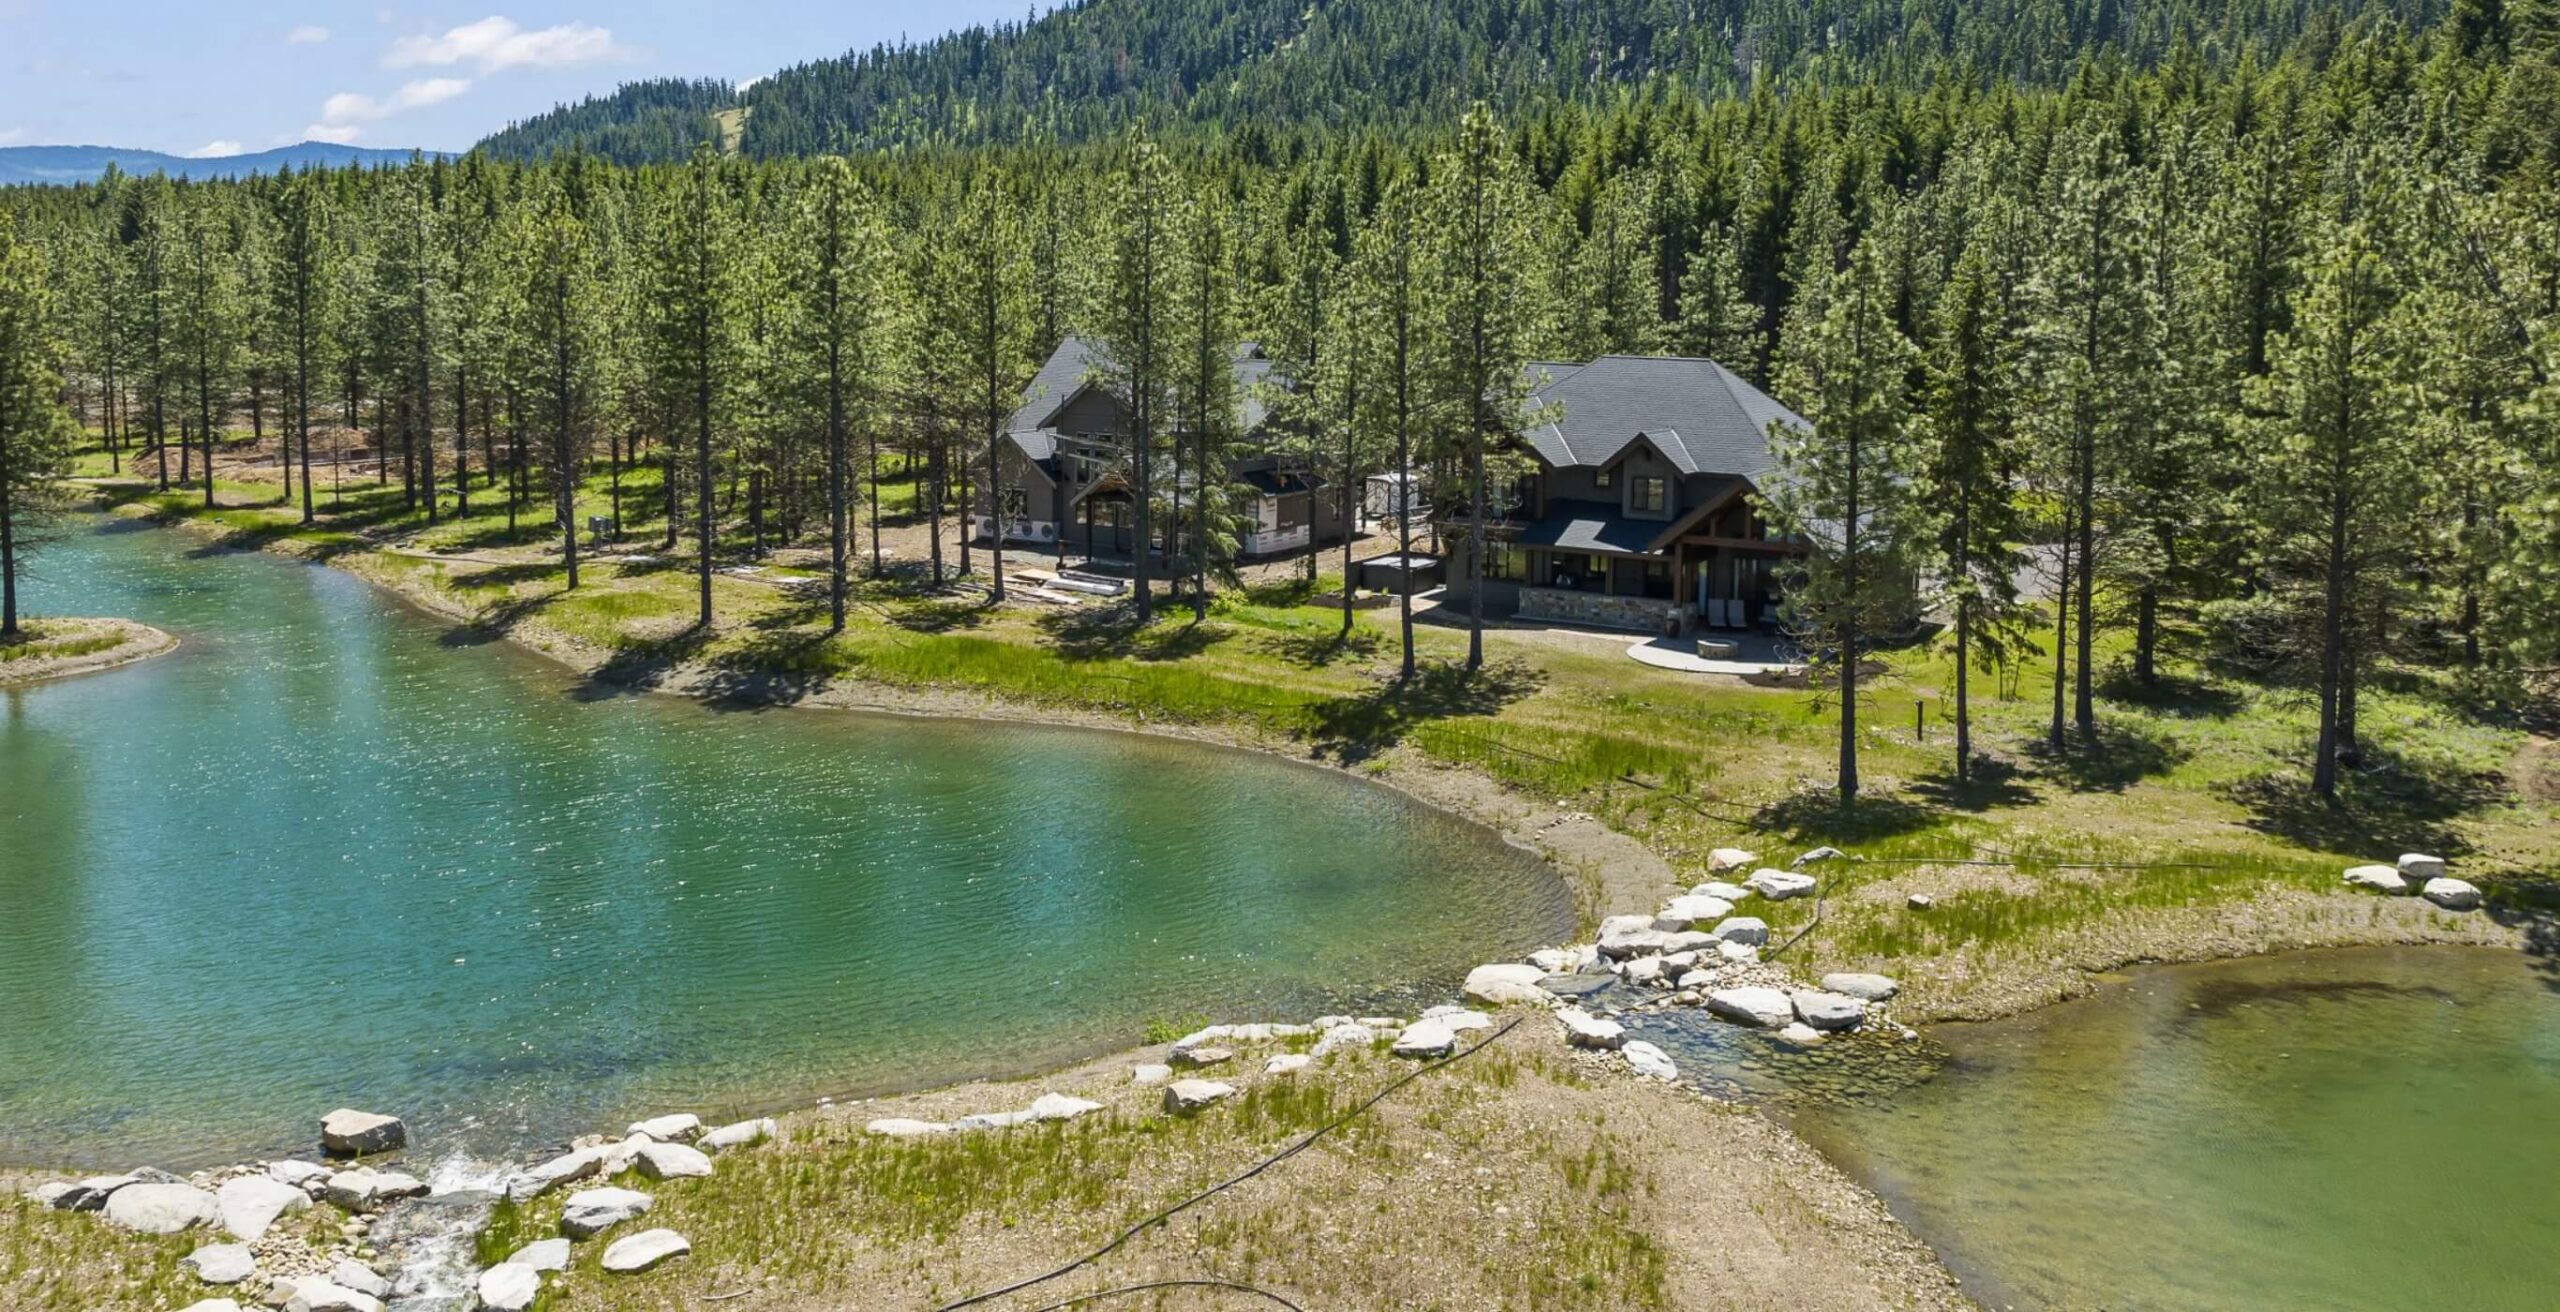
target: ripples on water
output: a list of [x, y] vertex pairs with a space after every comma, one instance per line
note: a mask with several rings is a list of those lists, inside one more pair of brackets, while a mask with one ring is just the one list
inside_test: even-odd
[[439, 628], [336, 572], [259, 557], [191, 552], [176, 534], [113, 529], [77, 535], [47, 556], [31, 602], [39, 612], [128, 614], [182, 635], [173, 657], [0, 697], [0, 1049], [0, 1161], [173, 1161], [305, 1146], [318, 1113], [346, 1102], [408, 1112], [424, 1139], [488, 1150], [614, 1124], [640, 1109], [734, 1110], [1009, 1071], [1133, 1042], [1151, 1017], [1304, 1015], [1452, 980], [1475, 962], [1569, 933], [1570, 898], [1554, 874], [1491, 836], [1377, 787], [1269, 758], [1135, 736], [821, 713], [716, 711], [666, 698], [596, 696], [502, 645], [439, 645]]

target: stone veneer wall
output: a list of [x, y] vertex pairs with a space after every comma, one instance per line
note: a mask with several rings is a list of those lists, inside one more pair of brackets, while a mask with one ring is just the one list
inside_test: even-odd
[[1655, 634], [1663, 633], [1666, 619], [1677, 613], [1684, 631], [1688, 626], [1689, 608], [1667, 600], [1531, 587], [1520, 588], [1517, 618], [1616, 628]]

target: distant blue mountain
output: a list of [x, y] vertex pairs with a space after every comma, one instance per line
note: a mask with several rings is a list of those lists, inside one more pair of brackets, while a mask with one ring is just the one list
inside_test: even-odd
[[[96, 181], [111, 162], [129, 175], [165, 174], [176, 179], [236, 179], [255, 174], [274, 174], [289, 166], [298, 171], [313, 167], [341, 168], [353, 165], [373, 166], [406, 162], [413, 152], [400, 149], [369, 149], [310, 141], [251, 154], [206, 158], [191, 158], [151, 151], [90, 146], [30, 146], [0, 147], [0, 185], [47, 184], [65, 185]], [[422, 152], [432, 158], [444, 152]]]

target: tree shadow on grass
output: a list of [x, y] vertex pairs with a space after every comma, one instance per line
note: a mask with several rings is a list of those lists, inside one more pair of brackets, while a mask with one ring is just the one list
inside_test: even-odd
[[1272, 634], [1261, 645], [1283, 660], [1303, 668], [1325, 668], [1346, 657], [1365, 659], [1375, 656], [1381, 645], [1380, 635], [1372, 631], [1356, 627], [1348, 632], [1300, 633]]
[[826, 645], [836, 636], [822, 628], [760, 631], [711, 662], [700, 684], [700, 691], [709, 704], [723, 710], [755, 710], [798, 703], [822, 688], [838, 673], [835, 664], [825, 657]]
[[[469, 619], [451, 626], [438, 637], [439, 645], [450, 648], [479, 646], [505, 639], [524, 621], [571, 594], [564, 586], [527, 596], [506, 595], [479, 610]], [[519, 570], [531, 567], [509, 566], [500, 569]]]
[[1507, 661], [1491, 664], [1472, 672], [1455, 663], [1420, 664], [1413, 680], [1390, 680], [1363, 692], [1323, 700], [1310, 707], [1316, 723], [1311, 737], [1317, 753], [1348, 765], [1363, 761], [1395, 746], [1419, 724], [1450, 718], [1491, 716], [1538, 690], [1542, 677], [1526, 663]]
[[696, 624], [675, 634], [658, 638], [627, 638], [618, 643], [612, 655], [573, 690], [572, 696], [581, 701], [603, 700], [658, 687], [677, 669], [698, 656], [715, 637], [714, 630]]
[[2295, 770], [2273, 770], [2231, 785], [2227, 795], [2250, 812], [2248, 826], [2306, 847], [2338, 853], [2370, 853], [2380, 859], [2399, 852], [2420, 851], [2451, 857], [2471, 851], [2454, 822], [2479, 810], [2502, 803], [2509, 795], [2507, 778], [2497, 771], [2465, 771], [2428, 766], [2368, 748], [2363, 768], [2343, 772], [2335, 801], [2320, 798], [2310, 787], [2306, 773]]
[[2184, 719], [2226, 719], [2242, 710], [2246, 700], [2239, 690], [2228, 685], [2181, 675], [2161, 674], [2153, 684], [2147, 686], [2134, 678], [2130, 669], [2120, 665], [2112, 668], [2097, 693], [2106, 700]]
[[1978, 814], [1997, 808], [2014, 808], [2032, 805], [2038, 800], [2034, 791], [2025, 784], [2023, 772], [2010, 760], [1976, 754], [1969, 778], [1958, 778], [1950, 764], [1912, 783], [1909, 790], [1915, 797], [1935, 807]]
[[991, 608], [983, 600], [967, 597], [924, 597], [891, 606], [884, 611], [892, 623], [911, 632], [938, 634], [982, 627], [987, 623]]
[[1138, 624], [1134, 601], [1124, 600], [1104, 606], [1077, 608], [1043, 616], [1037, 623], [1054, 651], [1068, 661], [1092, 661], [1119, 658], [1147, 661], [1174, 661], [1196, 656], [1235, 637], [1233, 628], [1186, 619], [1180, 623]]
[[1926, 802], [1891, 796], [1862, 796], [1852, 805], [1845, 805], [1834, 790], [1803, 790], [1761, 807], [1752, 818], [1753, 830], [1781, 835], [1799, 844], [1827, 844], [1848, 847], [1899, 837], [1941, 826], [1947, 818], [1945, 811]]
[[2120, 792], [2143, 780], [2166, 773], [2188, 759], [2193, 753], [2168, 736], [2146, 726], [2122, 721], [2102, 721], [2096, 728], [2094, 742], [2073, 732], [2068, 735], [2069, 746], [2059, 755], [2041, 738], [2023, 746], [2022, 753], [2036, 761], [2040, 775], [2072, 790], [2082, 792]]

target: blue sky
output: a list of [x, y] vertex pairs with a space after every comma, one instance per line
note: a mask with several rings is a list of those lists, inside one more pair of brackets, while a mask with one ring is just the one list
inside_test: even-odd
[[855, 0], [575, 0], [563, 4], [486, 0], [455, 7], [306, 0], [279, 4], [224, 0], [0, 0], [0, 145], [86, 144], [225, 155], [317, 138], [375, 147], [462, 149], [510, 121], [633, 79], [666, 75], [746, 79], [883, 40], [924, 39], [958, 27], [1025, 16], [1025, 0], [936, 0], [929, 4]]

